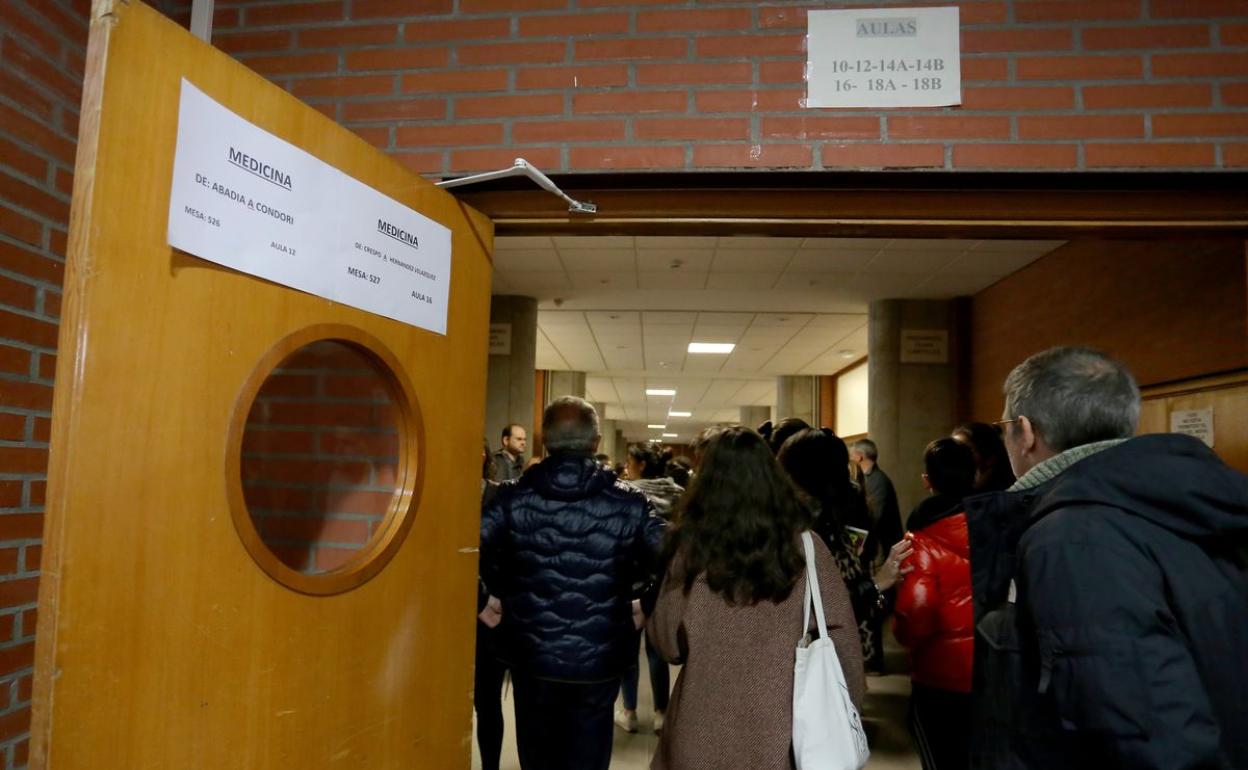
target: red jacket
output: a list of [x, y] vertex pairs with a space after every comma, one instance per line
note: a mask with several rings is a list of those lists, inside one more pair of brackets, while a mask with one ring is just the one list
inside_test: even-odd
[[925, 501], [911, 516], [909, 534], [914, 550], [908, 562], [914, 569], [900, 584], [896, 600], [894, 630], [897, 640], [909, 649], [913, 682], [931, 687], [966, 693], [971, 692], [974, 645], [974, 630], [967, 520], [960, 502], [934, 497]]

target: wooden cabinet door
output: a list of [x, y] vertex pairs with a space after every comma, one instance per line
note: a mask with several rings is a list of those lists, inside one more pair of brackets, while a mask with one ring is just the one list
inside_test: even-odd
[[[469, 764], [476, 558], [493, 224], [319, 113], [139, 2], [97, 0], [93, 14], [76, 173], [55, 398], [32, 728], [32, 766], [71, 769], [467, 768]], [[236, 272], [170, 248], [166, 238], [180, 86], [184, 77], [238, 115], [453, 231], [448, 328], [444, 336]], [[265, 548], [248, 526], [238, 464], [247, 411], [269, 369], [298, 346], [325, 338], [343, 339], [371, 353], [398, 398], [399, 454], [385, 519], [361, 556], [330, 572], [311, 577], [256, 556]]]

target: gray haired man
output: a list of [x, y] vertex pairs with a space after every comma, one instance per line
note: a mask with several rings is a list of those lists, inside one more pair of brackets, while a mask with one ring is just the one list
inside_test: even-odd
[[613, 738], [613, 707], [622, 672], [636, 663], [637, 645], [631, 600], [650, 595], [656, 583], [657, 558], [664, 526], [643, 494], [602, 467], [593, 456], [600, 439], [598, 415], [584, 399], [568, 396], [552, 401], [543, 414], [542, 439], [549, 456], [514, 482], [503, 484], [483, 514], [481, 534], [481, 576], [489, 592], [501, 601], [498, 654], [513, 672], [519, 757], [523, 770], [608, 770]]
[[984, 770], [1131, 768], [1137, 770], [1248, 768], [1248, 564], [1248, 478], [1226, 467], [1201, 441], [1182, 435], [1135, 436], [1140, 410], [1139, 388], [1126, 368], [1095, 350], [1066, 347], [1035, 354], [1012, 371], [1005, 382], [1004, 440], [1018, 482], [1009, 490], [967, 500], [976, 626], [975, 716], [971, 767]]

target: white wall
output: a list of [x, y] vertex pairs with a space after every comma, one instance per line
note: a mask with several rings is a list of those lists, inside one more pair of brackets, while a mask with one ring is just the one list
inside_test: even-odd
[[835, 432], [840, 436], [852, 436], [868, 433], [868, 365], [864, 362], [854, 368], [843, 372], [837, 379]]

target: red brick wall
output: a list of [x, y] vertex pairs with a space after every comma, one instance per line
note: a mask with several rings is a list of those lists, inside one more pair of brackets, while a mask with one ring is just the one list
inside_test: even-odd
[[87, 2], [64, 0], [0, 0], [0, 768], [25, 767], [27, 753], [38, 576], [40, 561], [52, 391], [73, 166], [87, 31]]
[[245, 499], [259, 534], [284, 563], [299, 571], [320, 572], [338, 568], [364, 548], [391, 507], [395, 493], [399, 446], [396, 415], [387, 385], [367, 358], [342, 343], [320, 342], [306, 347], [283, 362], [265, 381], [251, 408], [243, 442], [242, 475]]
[[[965, 106], [961, 109], [884, 112], [802, 111], [804, 10], [809, 4], [787, 2], [619, 0], [217, 0], [217, 44], [420, 172], [439, 174], [493, 168], [520, 154], [550, 170], [895, 167], [969, 169], [1248, 168], [1248, 3], [1238, 0], [963, 0]], [[89, 0], [0, 0], [0, 768], [24, 767], [52, 383]], [[164, 0], [160, 5], [184, 20], [189, 0]]]
[[521, 154], [547, 170], [757, 168], [1119, 169], [1248, 167], [1248, 4], [1241, 0], [961, 0], [964, 100], [962, 108], [889, 111], [802, 110], [806, 7], [843, 8], [847, 3], [633, 0], [316, 0], [289, 2], [217, 0], [215, 43], [419, 172], [441, 174], [502, 167]]

